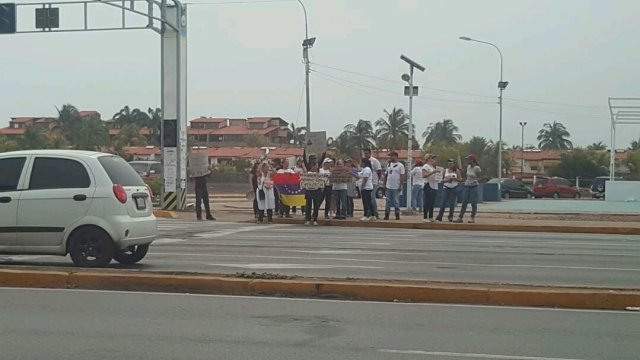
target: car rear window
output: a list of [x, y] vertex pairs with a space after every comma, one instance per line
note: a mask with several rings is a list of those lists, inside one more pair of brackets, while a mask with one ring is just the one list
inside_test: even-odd
[[109, 177], [114, 184], [119, 184], [123, 186], [144, 186], [145, 184], [133, 167], [120, 157], [116, 156], [104, 156], [97, 158], [107, 173]]

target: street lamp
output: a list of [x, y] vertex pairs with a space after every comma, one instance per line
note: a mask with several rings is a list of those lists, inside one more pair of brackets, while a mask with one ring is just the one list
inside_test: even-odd
[[502, 178], [502, 116], [503, 90], [508, 86], [509, 82], [503, 80], [503, 58], [502, 53], [498, 47], [494, 44], [489, 42], [478, 40], [464, 36], [459, 37], [460, 40], [471, 41], [492, 46], [498, 51], [500, 58], [500, 80], [498, 83], [498, 87], [500, 91], [499, 96], [499, 130], [498, 151], [498, 178]]
[[309, 77], [310, 73], [309, 50], [315, 44], [316, 38], [309, 38], [308, 29], [308, 22], [306, 9], [302, 1], [298, 0], [303, 9], [305, 21], [305, 38], [302, 43], [303, 51], [303, 56], [305, 64], [305, 80], [306, 102], [306, 121], [305, 144], [305, 148], [310, 145], [309, 134], [311, 130], [310, 125], [310, 90]]
[[520, 125], [522, 129], [521, 134], [521, 179], [525, 178], [524, 177], [524, 129], [527, 124], [527, 122], [519, 122], [519, 126]]
[[[408, 169], [412, 168], [412, 148], [414, 135], [412, 110], [413, 104], [413, 96], [418, 96], [418, 88], [413, 86], [413, 78], [414, 68], [416, 68], [422, 72], [426, 71], [425, 67], [417, 63], [404, 55], [401, 55], [401, 59], [410, 65], [410, 74], [403, 74], [401, 78], [409, 84], [409, 86], [405, 88], [405, 96], [409, 96], [409, 123], [408, 146]], [[407, 209], [411, 211], [411, 197], [412, 195], [411, 176], [407, 176], [407, 189], [406, 193]]]

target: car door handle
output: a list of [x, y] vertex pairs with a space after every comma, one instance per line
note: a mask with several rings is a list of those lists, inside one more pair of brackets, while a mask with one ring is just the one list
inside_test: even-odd
[[87, 198], [87, 196], [83, 194], [78, 194], [73, 197], [73, 200], [78, 201], [85, 201]]
[[12, 199], [11, 197], [0, 197], [0, 203], [9, 203], [13, 200]]

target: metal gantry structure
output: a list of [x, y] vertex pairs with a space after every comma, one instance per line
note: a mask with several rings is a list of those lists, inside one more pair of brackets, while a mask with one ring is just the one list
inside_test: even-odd
[[610, 157], [610, 181], [615, 181], [615, 166], [616, 144], [616, 125], [640, 125], [640, 98], [613, 98], [609, 97], [608, 101], [611, 119], [611, 134]]
[[[161, 126], [161, 139], [164, 185], [162, 189], [162, 208], [169, 210], [184, 210], [186, 206], [187, 180], [187, 57], [187, 16], [186, 7], [178, 0], [69, 0], [56, 2], [29, 2], [17, 4], [11, 3], [0, 4], [4, 12], [13, 23], [2, 28], [11, 30], [3, 34], [23, 34], [127, 30], [152, 30], [161, 35], [161, 104], [163, 119]], [[121, 10], [121, 18], [118, 25], [103, 27], [92, 26], [89, 19], [96, 3]], [[82, 26], [66, 27], [60, 23], [60, 7], [82, 7]], [[35, 9], [35, 26], [29, 29], [23, 29], [19, 22], [19, 10], [30, 8]], [[134, 14], [146, 18], [145, 26], [127, 23], [127, 14]]]

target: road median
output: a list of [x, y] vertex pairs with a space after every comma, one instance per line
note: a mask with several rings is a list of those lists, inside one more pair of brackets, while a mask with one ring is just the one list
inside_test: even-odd
[[323, 278], [306, 278], [290, 277], [269, 279], [240, 276], [212, 274], [126, 271], [110, 269], [100, 270], [81, 270], [70, 268], [1, 267], [0, 272], [0, 287], [51, 288], [63, 288], [96, 290], [138, 291], [180, 293], [317, 298], [393, 302], [417, 302], [512, 306], [618, 310], [640, 306], [640, 290], [595, 288], [548, 287], [496, 284], [479, 284], [419, 281], [395, 281]]

